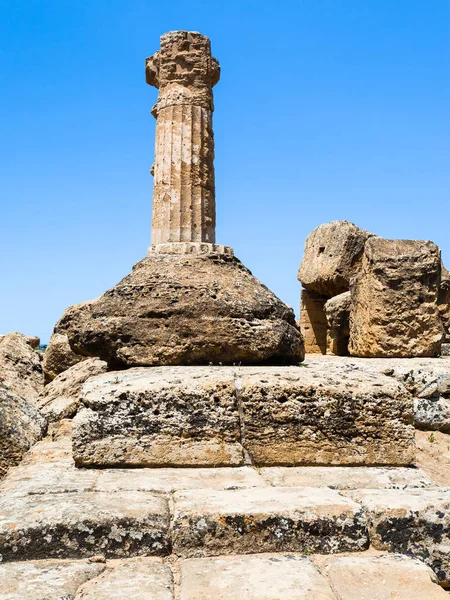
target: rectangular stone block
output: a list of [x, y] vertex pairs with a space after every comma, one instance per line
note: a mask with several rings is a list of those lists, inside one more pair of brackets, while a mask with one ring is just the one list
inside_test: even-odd
[[339, 600], [374, 600], [378, 599], [413, 600], [448, 600], [448, 594], [437, 585], [436, 577], [429, 567], [419, 560], [395, 554], [396, 555], [368, 556], [337, 556], [327, 557], [321, 570], [327, 577], [336, 593]]
[[337, 600], [324, 576], [320, 574], [308, 558], [303, 556], [271, 554], [265, 555], [230, 556], [204, 559], [190, 559], [181, 561], [181, 600]]
[[219, 491], [205, 490], [178, 492], [174, 495], [173, 550], [177, 555], [184, 557], [197, 557], [221, 554], [241, 554], [271, 552], [327, 553], [364, 550], [368, 545], [366, 518], [359, 505], [333, 490], [312, 488], [254, 488], [252, 489]]
[[441, 272], [441, 260], [439, 248], [431, 242], [411, 240], [387, 240], [377, 237], [372, 237], [366, 242], [360, 270], [351, 281], [350, 339], [349, 350], [351, 355], [363, 357], [433, 357], [440, 354], [444, 330], [439, 313], [438, 300]]
[[75, 463], [80, 466], [99, 465], [111, 466], [134, 465], [158, 467], [171, 466], [235, 466], [243, 464], [243, 450], [240, 440], [240, 424], [232, 373], [232, 369], [183, 367], [161, 367], [157, 368], [134, 368], [124, 372], [110, 373], [96, 377], [85, 384], [82, 394], [82, 402], [86, 408], [80, 411], [74, 419], [73, 448]]
[[367, 514], [371, 544], [375, 549], [396, 552], [419, 558], [432, 568], [441, 584], [450, 587], [450, 488], [434, 489], [376, 490], [363, 490], [350, 492], [352, 498], [362, 505]]
[[382, 374], [316, 363], [313, 367], [176, 367], [138, 368], [98, 376], [85, 384], [82, 394], [83, 408], [74, 419], [73, 452], [77, 466], [110, 466], [185, 467], [240, 466], [246, 461], [256, 466], [335, 465], [409, 465], [414, 459], [413, 399], [400, 383]]
[[290, 368], [256, 368], [242, 369], [239, 383], [244, 425], [242, 438], [254, 464], [263, 466], [280, 465], [408, 465], [414, 461], [415, 451], [412, 398], [400, 383], [384, 375], [367, 373], [349, 369], [331, 369], [325, 364], [321, 366]]
[[101, 554], [107, 557], [124, 557], [144, 555], [162, 555], [168, 553], [170, 548], [169, 529], [169, 511], [167, 503], [163, 498], [141, 492], [91, 493], [74, 493], [19, 496], [13, 493], [4, 493], [0, 498], [0, 555], [3, 561], [51, 558], [82, 558]]

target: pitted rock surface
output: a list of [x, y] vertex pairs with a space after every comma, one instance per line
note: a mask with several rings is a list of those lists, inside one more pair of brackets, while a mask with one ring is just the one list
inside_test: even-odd
[[318, 552], [325, 553], [365, 550], [369, 544], [366, 527], [366, 519], [358, 504], [350, 502], [334, 490], [307, 488], [268, 488], [257, 490], [234, 490], [218, 491], [206, 490], [177, 492], [174, 497], [173, 544], [174, 554], [185, 557], [196, 557], [223, 554], [302, 551], [306, 553]]
[[350, 342], [349, 349], [352, 356], [369, 357], [432, 357], [440, 355], [444, 332], [438, 307], [438, 298], [441, 273], [441, 260], [439, 248], [431, 242], [411, 240], [389, 240], [373, 237], [366, 242], [360, 268], [357, 274], [351, 281]]
[[113, 367], [222, 363], [227, 364], [293, 364], [301, 362], [304, 357], [303, 341], [295, 321], [294, 313], [260, 282], [234, 257], [220, 254], [198, 255], [167, 255], [154, 253], [135, 265], [131, 274], [97, 300], [69, 308], [55, 327], [56, 333], [67, 335], [73, 350], [79, 354], [99, 357]]
[[323, 224], [313, 230], [306, 240], [303, 259], [298, 272], [298, 279], [307, 290], [319, 293], [327, 299], [349, 290], [350, 280], [360, 268], [360, 263], [365, 244], [372, 234], [347, 221], [335, 221]]
[[74, 419], [74, 458], [79, 466], [124, 466], [129, 465], [152, 466], [238, 466], [246, 460], [258, 466], [312, 464], [321, 465], [410, 465], [414, 458], [414, 431], [412, 425], [413, 400], [402, 385], [391, 378], [380, 374], [347, 371], [318, 365], [314, 367], [179, 367], [139, 368], [100, 375], [85, 384], [82, 394], [83, 408]]

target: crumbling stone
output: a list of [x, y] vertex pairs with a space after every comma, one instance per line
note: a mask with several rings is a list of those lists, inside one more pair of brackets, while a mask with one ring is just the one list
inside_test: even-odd
[[372, 234], [347, 221], [335, 221], [323, 224], [313, 230], [306, 240], [303, 259], [298, 272], [298, 277], [304, 288], [329, 298], [349, 290], [350, 278], [355, 275], [359, 268], [364, 246], [367, 240]]
[[431, 242], [407, 240], [389, 240], [373, 237], [366, 242], [361, 267], [358, 273], [351, 281], [350, 345], [349, 349], [352, 356], [373, 357], [394, 357], [435, 356], [440, 354], [443, 331], [437, 303], [441, 272], [441, 262], [439, 248]]
[[[44, 354], [43, 364], [43, 368], [45, 376], [45, 381], [48, 383], [54, 379], [58, 375], [81, 361], [85, 360], [86, 356], [80, 356], [73, 351], [69, 343], [67, 335], [59, 333], [53, 333]], [[66, 312], [70, 311], [72, 307], [70, 307]]]

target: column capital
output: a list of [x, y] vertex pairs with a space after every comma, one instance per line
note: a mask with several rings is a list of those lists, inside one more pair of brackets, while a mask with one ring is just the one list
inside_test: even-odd
[[173, 31], [163, 35], [160, 39], [161, 49], [152, 56], [146, 59], [146, 79], [147, 83], [159, 89], [158, 108], [174, 105], [189, 104], [200, 106], [212, 110], [212, 88], [220, 79], [220, 67], [218, 61], [211, 56], [210, 39], [196, 32], [178, 31]]

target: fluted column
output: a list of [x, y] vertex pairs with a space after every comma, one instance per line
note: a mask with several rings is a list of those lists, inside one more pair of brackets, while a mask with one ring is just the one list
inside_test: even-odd
[[213, 100], [212, 88], [219, 79], [219, 67], [217, 61], [211, 56], [209, 39], [195, 32], [176, 31], [161, 36], [161, 50], [146, 61], [146, 73], [147, 83], [159, 88], [158, 102], [153, 111], [157, 119], [155, 152], [152, 227], [152, 245], [181, 242], [198, 242], [215, 243], [214, 143], [212, 125]]

